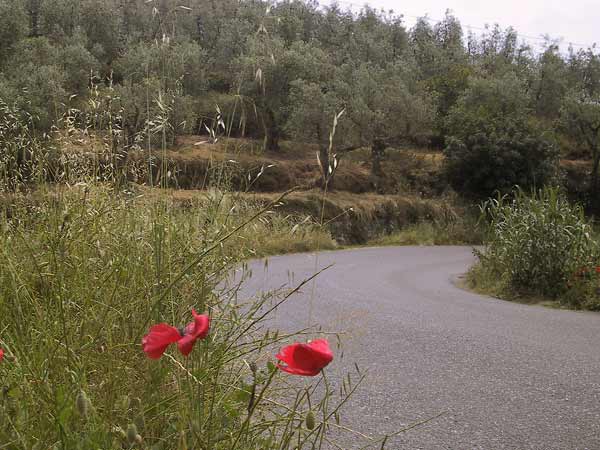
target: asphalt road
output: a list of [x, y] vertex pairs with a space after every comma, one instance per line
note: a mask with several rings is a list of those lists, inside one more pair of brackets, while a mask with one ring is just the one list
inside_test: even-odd
[[[557, 310], [508, 302], [476, 295], [455, 287], [452, 280], [466, 271], [475, 258], [468, 247], [402, 247], [398, 248], [375, 248], [275, 257], [251, 263], [252, 276], [242, 289], [246, 295], [296, 284], [329, 264], [335, 264], [277, 311], [274, 326], [290, 331], [312, 325], [342, 333], [343, 350], [336, 350], [336, 359], [327, 370], [334, 379], [352, 368], [355, 362], [368, 370], [368, 377], [341, 416], [352, 428], [373, 436], [381, 435], [446, 411], [437, 419], [389, 440], [387, 449], [600, 449], [600, 314]], [[357, 448], [347, 438], [345, 448]]]

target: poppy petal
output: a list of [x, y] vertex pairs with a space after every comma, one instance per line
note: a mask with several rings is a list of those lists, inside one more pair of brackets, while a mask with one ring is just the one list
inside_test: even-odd
[[194, 318], [194, 322], [190, 323], [186, 326], [184, 336], [179, 339], [177, 343], [179, 351], [185, 356], [188, 356], [191, 352], [195, 344], [196, 340], [205, 338], [208, 334], [210, 326], [210, 320], [209, 316], [202, 314], [197, 314], [193, 308], [192, 310], [192, 314]]
[[290, 367], [279, 364], [276, 366], [281, 370], [288, 373], [296, 375], [305, 376], [315, 376], [319, 374], [320, 370], [316, 370], [310, 371], [301, 369], [296, 367], [294, 368]]
[[319, 365], [325, 366], [329, 364], [333, 359], [333, 354], [330, 348], [327, 340], [323, 339], [317, 339], [307, 344], [310, 348], [314, 354], [313, 357], [318, 361]]
[[276, 358], [280, 360], [279, 369], [292, 374], [307, 376], [315, 376], [334, 359], [326, 339], [318, 339], [307, 344], [299, 343], [295, 343], [281, 349]]
[[298, 347], [294, 353], [294, 365], [304, 370], [312, 372], [316, 370], [317, 372], [329, 363], [329, 361], [321, 356], [322, 355], [315, 351], [307, 345], [303, 344]]
[[178, 340], [177, 345], [179, 350], [184, 356], [188, 356], [191, 352], [192, 351], [195, 344], [196, 340], [193, 335], [186, 335]]
[[209, 331], [210, 325], [210, 320], [209, 316], [202, 314], [197, 314], [193, 308], [192, 313], [194, 318], [194, 322], [193, 334], [196, 339], [204, 339], [207, 335]]
[[289, 365], [289, 364], [293, 364], [294, 356], [294, 354], [295, 350], [302, 344], [296, 343], [282, 348], [278, 354], [277, 353], [276, 358], [285, 363]]
[[154, 359], [158, 359], [162, 356], [169, 345], [178, 341], [182, 337], [176, 328], [165, 323], [161, 323], [152, 327], [151, 326], [149, 333], [143, 337], [142, 342], [143, 349], [149, 358]]

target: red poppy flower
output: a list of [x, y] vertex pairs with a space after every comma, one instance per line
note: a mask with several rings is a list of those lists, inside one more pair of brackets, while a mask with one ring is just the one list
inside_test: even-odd
[[284, 347], [275, 357], [281, 361], [277, 367], [283, 371], [293, 374], [305, 376], [315, 376], [333, 360], [333, 354], [326, 339], [318, 339], [305, 344], [301, 343], [297, 343]]
[[149, 333], [142, 338], [142, 348], [149, 358], [154, 359], [159, 359], [164, 353], [170, 344], [177, 343], [180, 351], [184, 356], [188, 356], [192, 350], [196, 340], [205, 338], [209, 330], [210, 320], [208, 316], [197, 314], [195, 310], [191, 310], [194, 318], [194, 322], [190, 323], [181, 331], [174, 327], [165, 323], [158, 324], [151, 327]]
[[194, 318], [194, 321], [186, 326], [183, 337], [178, 340], [177, 344], [180, 352], [186, 357], [192, 350], [196, 340], [205, 338], [208, 333], [210, 325], [210, 319], [207, 315], [197, 314], [195, 310], [192, 310], [192, 314]]
[[182, 338], [177, 328], [176, 328], [165, 323], [160, 323], [160, 324], [152, 326], [149, 333], [143, 337], [142, 342], [143, 349], [149, 358], [154, 359], [159, 359], [163, 354], [169, 345], [178, 341]]
[[2, 361], [4, 357], [4, 352], [2, 348], [0, 348], [0, 361]]
[[595, 270], [597, 274], [600, 274], [600, 266], [596, 266]]

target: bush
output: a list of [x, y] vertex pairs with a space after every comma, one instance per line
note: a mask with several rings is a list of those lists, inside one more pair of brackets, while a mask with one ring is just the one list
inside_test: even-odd
[[565, 295], [576, 284], [581, 284], [578, 280], [577, 274], [586, 269], [595, 266], [598, 259], [598, 246], [591, 234], [591, 229], [580, 206], [572, 206], [558, 190], [553, 188], [546, 188], [530, 196], [525, 195], [522, 190], [516, 191], [512, 200], [502, 197], [487, 202], [483, 207], [490, 220], [489, 239], [485, 252], [479, 254], [481, 268], [495, 276], [501, 285], [500, 291], [509, 295], [517, 294], [536, 295], [554, 299], [566, 299], [570, 306], [584, 306], [588, 300]]
[[506, 192], [518, 185], [528, 188], [538, 186], [542, 186], [553, 179], [556, 173], [556, 147], [542, 136], [523, 129], [516, 122], [495, 129], [486, 127], [463, 139], [450, 138], [446, 151], [446, 172], [453, 187], [459, 191], [476, 196], [491, 196], [495, 191]]
[[528, 120], [528, 111], [525, 91], [520, 81], [511, 77], [499, 80], [475, 80], [451, 111], [447, 121], [448, 136], [447, 140], [445, 168], [449, 181], [456, 190], [473, 195], [485, 197], [493, 195], [495, 191], [508, 192], [517, 185], [527, 188], [542, 187], [556, 176], [558, 148], [550, 135]]

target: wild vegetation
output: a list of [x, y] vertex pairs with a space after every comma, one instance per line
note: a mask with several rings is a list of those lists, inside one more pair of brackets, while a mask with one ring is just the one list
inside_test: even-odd
[[[334, 336], [305, 331], [297, 335], [270, 330], [266, 324], [270, 312], [291, 296], [295, 290], [278, 292], [258, 298], [239, 297], [238, 288], [244, 277], [227, 283], [230, 272], [263, 243], [251, 241], [253, 237], [274, 234], [263, 210], [216, 192], [208, 193], [184, 210], [166, 199], [114, 193], [112, 188], [81, 186], [38, 195], [39, 202], [29, 197], [14, 196], [2, 214], [0, 248], [4, 259], [0, 273], [0, 419], [5, 426], [0, 430], [0, 444], [8, 449], [91, 448], [213, 449], [320, 448], [329, 443], [331, 431], [348, 432], [339, 420], [340, 408], [364, 376], [354, 370], [334, 392], [321, 370], [331, 359], [332, 355], [311, 365], [310, 359], [295, 360], [289, 348], [276, 356], [278, 350], [292, 340], [304, 341], [311, 337], [329, 337], [332, 352], [339, 355]], [[150, 328], [154, 323], [193, 324], [192, 308], [210, 317], [187, 344], [180, 343], [181, 354], [163, 344], [165, 324]], [[321, 376], [316, 383], [297, 383], [290, 379], [295, 374]], [[364, 439], [364, 445], [382, 446], [379, 440]], [[169, 327], [172, 332], [180, 339], [178, 328]]]
[[[465, 34], [458, 19], [450, 13], [438, 24], [424, 17], [408, 30], [401, 15], [365, 7], [357, 14], [336, 6], [320, 6], [316, 1], [264, 1], [158, 0], [146, 1], [2, 0], [0, 4], [0, 92], [3, 114], [22, 117], [34, 139], [56, 139], [59, 132], [76, 129], [103, 139], [117, 162], [141, 153], [159, 165], [160, 153], [153, 153], [153, 148], [172, 147], [182, 136], [204, 134], [210, 143], [226, 135], [262, 139], [265, 151], [282, 152], [284, 139], [315, 144], [323, 167], [352, 149], [367, 148], [372, 190], [382, 191], [380, 178], [385, 177], [385, 154], [388, 147], [429, 145], [445, 150], [447, 175], [452, 186], [464, 194], [485, 198], [495, 190], [510, 191], [514, 185], [539, 187], [559, 177], [558, 156], [578, 155], [590, 159], [586, 182], [575, 194], [593, 206], [598, 175], [600, 60], [596, 48], [562, 51], [550, 38], [540, 53], [522, 40], [514, 29], [491, 26], [482, 35]], [[330, 143], [333, 118], [338, 114], [337, 132]], [[175, 183], [175, 167], [169, 181]]]
[[[600, 56], [595, 48], [562, 53], [551, 39], [539, 54], [519, 39], [515, 30], [490, 27], [481, 36], [465, 35], [458, 20], [449, 13], [439, 24], [423, 18], [408, 30], [399, 15], [366, 7], [356, 14], [336, 6], [322, 7], [313, 1], [163, 0], [0, 0], [0, 325], [0, 424], [0, 448], [29, 450], [53, 448], [252, 449], [325, 448], [339, 432], [364, 440], [365, 446], [384, 448], [386, 440], [353, 433], [340, 422], [340, 409], [364, 377], [358, 367], [331, 389], [326, 367], [339, 352], [330, 335], [331, 348], [322, 341], [287, 343], [325, 337], [310, 330], [288, 335], [264, 328], [270, 312], [294, 292], [275, 292], [263, 298], [241, 298], [229, 275], [248, 258], [284, 252], [331, 249], [341, 244], [489, 244], [471, 278], [481, 288], [507, 296], [530, 294], [558, 298], [573, 307], [598, 309], [597, 245], [582, 211], [597, 212], [600, 147]], [[476, 221], [473, 205], [491, 195], [500, 195], [485, 205], [486, 221]], [[555, 188], [560, 185], [584, 206], [574, 206]], [[298, 383], [294, 375], [320, 376], [314, 383]], [[298, 348], [310, 355], [308, 363], [292, 358]], [[553, 185], [528, 198], [523, 192]]]
[[585, 217], [581, 207], [571, 205], [562, 193], [555, 188], [545, 188], [530, 195], [518, 190], [512, 198], [502, 197], [490, 200], [484, 204], [483, 211], [489, 218], [489, 237], [484, 251], [478, 253], [480, 261], [471, 271], [469, 278], [472, 286], [508, 298], [533, 298], [559, 300], [564, 306], [600, 310], [600, 250], [591, 225]]

